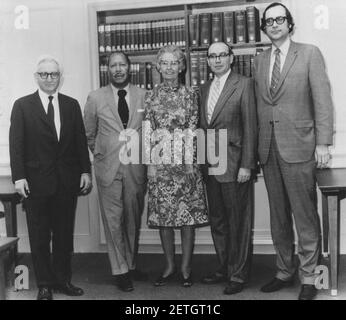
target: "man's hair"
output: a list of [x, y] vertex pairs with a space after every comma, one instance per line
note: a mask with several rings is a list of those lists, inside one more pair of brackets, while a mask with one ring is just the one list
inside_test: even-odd
[[215, 42], [210, 45], [207, 52], [208, 56], [209, 54], [209, 49], [211, 46], [212, 45], [216, 43], [221, 43], [225, 45], [228, 49], [229, 56], [230, 55], [234, 55], [234, 53], [231, 47], [232, 46], [230, 46], [226, 43], [221, 41], [219, 42]]
[[131, 63], [131, 62], [128, 56], [125, 52], [121, 51], [116, 51], [112, 53], [111, 54], [108, 59], [108, 68], [112, 57], [118, 55], [123, 55], [123, 56], [125, 59], [129, 67], [130, 67]]
[[45, 62], [51, 62], [55, 63], [58, 67], [60, 73], [62, 73], [62, 67], [59, 62], [56, 58], [50, 55], [43, 55], [39, 57], [37, 61], [38, 61], [36, 67], [36, 72], [41, 64]]
[[273, 3], [272, 3], [268, 6], [266, 8], [263, 13], [263, 15], [261, 21], [261, 25], [260, 27], [263, 32], [266, 32], [266, 12], [271, 8], [278, 6], [282, 6], [285, 10], [286, 13], [289, 31], [290, 34], [293, 31], [295, 23], [294, 25], [294, 23], [293, 18], [290, 12], [286, 6], [281, 3], [275, 2]]

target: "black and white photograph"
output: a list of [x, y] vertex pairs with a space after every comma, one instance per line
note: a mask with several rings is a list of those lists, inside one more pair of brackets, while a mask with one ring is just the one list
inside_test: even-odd
[[109, 300], [121, 302], [116, 311], [121, 319], [136, 316], [140, 318], [225, 316], [231, 306], [227, 300], [346, 300], [346, 91], [342, 76], [346, 69], [346, 1], [340, 0], [142, 0], [0, 0], [0, 300]]

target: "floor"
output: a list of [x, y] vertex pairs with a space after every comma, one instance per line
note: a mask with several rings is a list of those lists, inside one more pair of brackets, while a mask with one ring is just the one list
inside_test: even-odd
[[[224, 284], [206, 285], [199, 282], [202, 276], [216, 269], [217, 263], [215, 255], [195, 255], [193, 259], [193, 275], [195, 283], [191, 288], [182, 288], [179, 282], [179, 278], [163, 287], [153, 287], [152, 282], [159, 274], [163, 267], [164, 263], [162, 255], [154, 254], [145, 254], [139, 255], [138, 267], [149, 274], [150, 282], [134, 282], [135, 290], [129, 293], [124, 293], [118, 290], [111, 275], [107, 255], [103, 253], [95, 254], [75, 254], [73, 261], [73, 284], [82, 287], [86, 293], [81, 297], [67, 297], [63, 295], [55, 294], [54, 299], [58, 300], [68, 299], [97, 300], [184, 300], [188, 299], [199, 300], [296, 300], [299, 292], [300, 286], [297, 279], [294, 286], [274, 293], [260, 293], [259, 288], [273, 277], [275, 271], [274, 266], [275, 257], [271, 255], [257, 255], [253, 256], [251, 278], [248, 284], [241, 293], [230, 296], [223, 295]], [[19, 264], [29, 266], [29, 290], [14, 291], [14, 286], [8, 286], [6, 294], [8, 300], [31, 300], [36, 299], [37, 290], [33, 273], [31, 260], [29, 254], [20, 254]], [[332, 297], [329, 290], [320, 290], [317, 299], [322, 300], [346, 300], [346, 256], [342, 256], [340, 260], [338, 296]], [[177, 256], [177, 264], [181, 257]]]

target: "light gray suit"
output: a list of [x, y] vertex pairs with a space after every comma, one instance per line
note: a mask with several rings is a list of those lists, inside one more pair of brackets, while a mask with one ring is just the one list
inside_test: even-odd
[[[124, 128], [118, 112], [118, 106], [111, 85], [109, 85], [89, 93], [84, 112], [84, 119], [89, 148], [94, 156], [94, 166], [99, 196], [102, 217], [104, 225], [109, 257], [112, 269], [112, 274], [116, 275], [125, 273], [135, 268], [135, 259], [137, 252], [141, 214], [143, 210], [146, 184], [146, 177], [145, 166], [141, 164], [122, 164], [119, 157], [119, 152], [124, 149], [125, 142], [119, 140], [120, 133]], [[141, 142], [141, 131], [143, 116], [145, 90], [129, 84], [129, 118], [127, 129], [133, 129], [137, 131]], [[141, 159], [141, 150], [139, 150], [139, 159]]]
[[314, 152], [317, 145], [331, 145], [333, 130], [333, 106], [331, 98], [330, 86], [326, 72], [323, 58], [319, 49], [312, 45], [291, 42], [274, 96], [270, 94], [269, 71], [271, 50], [270, 49], [255, 58], [254, 67], [254, 72], [259, 128], [259, 156], [262, 166], [270, 204], [272, 238], [277, 252], [277, 265], [278, 271], [276, 277], [282, 280], [288, 280], [293, 276], [295, 269], [293, 262], [293, 244], [294, 238], [291, 213], [293, 213], [298, 236], [299, 249], [298, 254], [300, 262], [299, 274], [303, 284], [314, 284], [314, 270], [317, 266], [320, 250], [320, 238], [319, 221], [317, 212], [315, 171], [316, 167]]

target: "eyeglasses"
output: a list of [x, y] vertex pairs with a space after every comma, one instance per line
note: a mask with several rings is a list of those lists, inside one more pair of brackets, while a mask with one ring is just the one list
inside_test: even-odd
[[279, 16], [274, 19], [275, 18], [269, 18], [265, 20], [266, 27], [267, 26], [272, 26], [274, 24], [274, 20], [278, 25], [282, 25], [285, 21], [288, 18], [285, 16]]
[[218, 55], [214, 54], [207, 55], [209, 56], [207, 57], [211, 60], [217, 60], [218, 57], [220, 60], [229, 56], [231, 54], [224, 52]]
[[161, 66], [168, 67], [170, 64], [172, 67], [176, 67], [179, 66], [179, 62], [180, 64], [179, 60], [173, 61], [171, 61], [161, 60], [160, 63]]
[[45, 72], [37, 72], [37, 73], [40, 77], [42, 80], [46, 80], [50, 75], [51, 79], [57, 79], [60, 75], [60, 73], [58, 72], [53, 72], [49, 73]]

